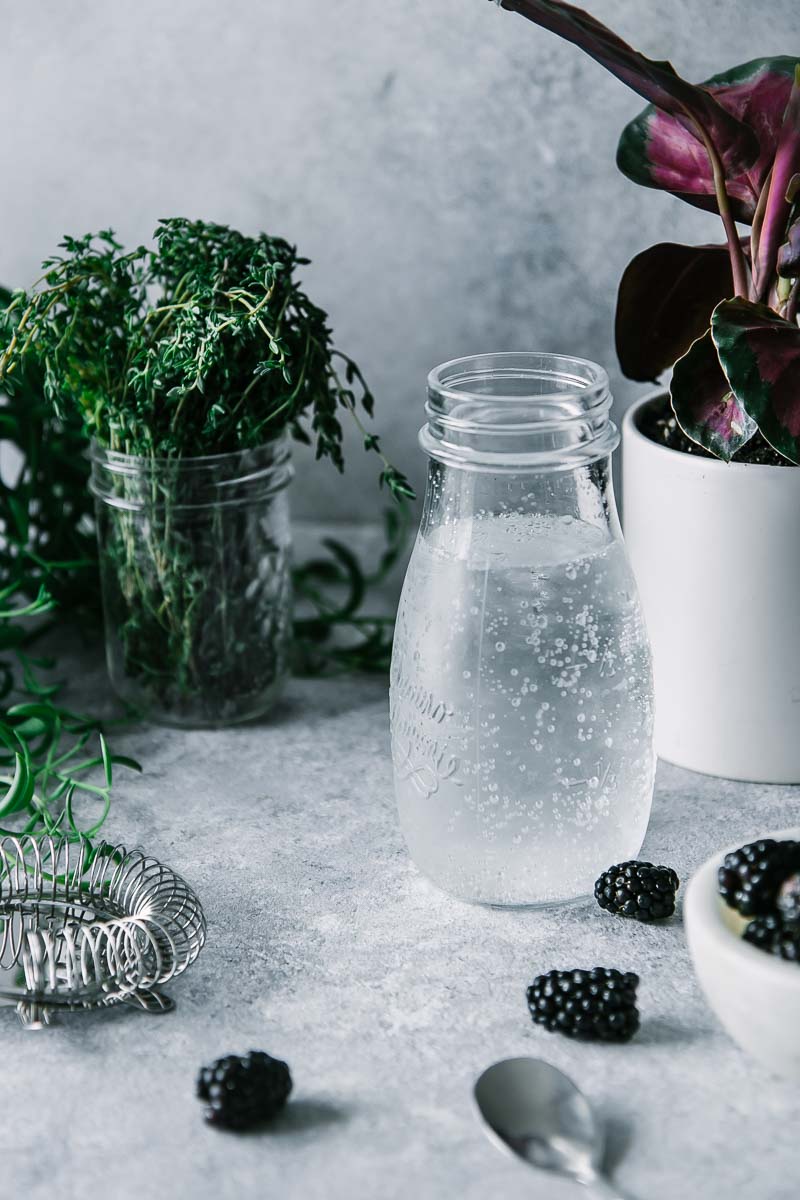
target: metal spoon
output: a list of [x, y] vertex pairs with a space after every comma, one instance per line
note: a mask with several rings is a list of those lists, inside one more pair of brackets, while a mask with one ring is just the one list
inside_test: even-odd
[[539, 1059], [524, 1057], [496, 1062], [480, 1076], [475, 1084], [474, 1095], [489, 1136], [497, 1144], [509, 1150], [532, 1166], [569, 1177], [589, 1189], [597, 1200], [624, 1200], [602, 1175], [604, 1137], [587, 1100], [572, 1081], [558, 1069]]

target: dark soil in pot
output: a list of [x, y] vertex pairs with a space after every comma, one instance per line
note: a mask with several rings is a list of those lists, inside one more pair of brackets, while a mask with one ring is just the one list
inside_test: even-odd
[[[671, 449], [705, 458], [715, 457], [687, 437], [679, 427], [669, 402], [667, 394], [657, 397], [642, 407], [636, 418], [636, 425], [640, 432], [650, 440]], [[733, 462], [790, 467], [794, 465], [777, 453], [758, 431], [734, 458]]]

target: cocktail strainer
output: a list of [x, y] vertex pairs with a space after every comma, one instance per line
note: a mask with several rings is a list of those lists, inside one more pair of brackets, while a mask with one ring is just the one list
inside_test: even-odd
[[184, 971], [195, 960], [205, 941], [206, 921], [198, 898], [182, 878], [155, 859], [117, 845], [92, 846], [52, 837], [0, 837], [0, 1000], [15, 1004], [20, 1021], [28, 1028], [47, 1024], [56, 1010], [87, 1010], [124, 1002], [153, 1014], [169, 1011], [175, 1006], [160, 990], [161, 986]]

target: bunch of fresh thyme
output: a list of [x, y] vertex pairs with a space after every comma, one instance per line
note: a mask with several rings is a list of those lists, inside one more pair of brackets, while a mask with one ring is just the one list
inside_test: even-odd
[[[41, 371], [45, 396], [69, 431], [78, 426], [101, 447], [155, 462], [229, 453], [259, 447], [288, 430], [343, 470], [341, 412], [345, 411], [361, 431], [366, 449], [381, 458], [380, 483], [400, 502], [414, 494], [405, 478], [384, 456], [377, 436], [365, 428], [361, 414], [372, 415], [373, 399], [355, 362], [334, 348], [327, 317], [303, 292], [295, 272], [305, 261], [288, 242], [262, 234], [252, 239], [220, 225], [171, 218], [158, 224], [154, 248], [125, 253], [111, 232], [63, 241], [62, 254], [44, 263], [45, 273], [29, 292], [16, 292], [7, 308], [0, 360], [0, 380], [10, 392], [28, 364]], [[147, 553], [160, 564], [155, 579], [141, 569], [141, 550], [129, 513], [116, 513], [106, 534], [108, 557], [126, 613], [119, 623], [127, 670], [173, 704], [176, 690], [189, 699], [210, 683], [212, 690], [255, 688], [264, 682], [249, 676], [252, 657], [240, 634], [247, 619], [257, 628], [241, 587], [240, 619], [226, 622], [236, 642], [219, 639], [200, 663], [192, 645], [213, 625], [217, 603], [199, 570], [191, 570], [192, 549], [168, 510], [148, 527]], [[359, 612], [368, 585], [383, 577], [400, 553], [405, 526], [400, 519], [389, 517], [387, 550], [376, 576], [368, 577], [346, 547], [328, 542], [330, 556], [295, 570], [295, 588], [308, 609], [296, 623], [297, 659], [302, 669], [385, 669], [391, 645], [391, 620]], [[330, 634], [346, 625], [351, 638], [341, 646]], [[230, 543], [239, 533], [228, 530], [217, 535]], [[227, 559], [226, 573], [237, 560], [236, 549]]]
[[340, 411], [345, 409], [363, 434], [365, 447], [382, 459], [381, 482], [399, 499], [413, 494], [407, 480], [383, 455], [378, 437], [363, 426], [358, 409], [371, 416], [374, 401], [355, 362], [334, 348], [326, 313], [309, 300], [294, 272], [307, 263], [287, 241], [262, 234], [251, 238], [221, 225], [175, 218], [162, 221], [155, 232], [156, 249], [125, 253], [110, 231], [63, 240], [64, 253], [43, 263], [45, 273], [30, 292], [16, 292], [6, 312], [10, 332], [0, 358], [0, 379], [13, 388], [14, 374], [29, 356], [43, 367], [45, 392], [60, 415], [78, 413], [89, 435], [105, 447], [140, 456], [167, 457], [212, 455], [261, 445], [288, 428], [302, 442], [315, 438], [318, 457], [327, 456], [343, 470]]

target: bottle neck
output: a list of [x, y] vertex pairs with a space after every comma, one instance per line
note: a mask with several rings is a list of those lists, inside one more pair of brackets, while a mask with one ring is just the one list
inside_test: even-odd
[[420, 533], [424, 537], [436, 530], [447, 530], [446, 538], [467, 539], [475, 522], [485, 518], [509, 517], [521, 522], [537, 520], [575, 521], [600, 529], [609, 541], [621, 538], [621, 533], [614, 495], [610, 455], [566, 470], [548, 472], [492, 472], [463, 469], [434, 458], [430, 461]]

